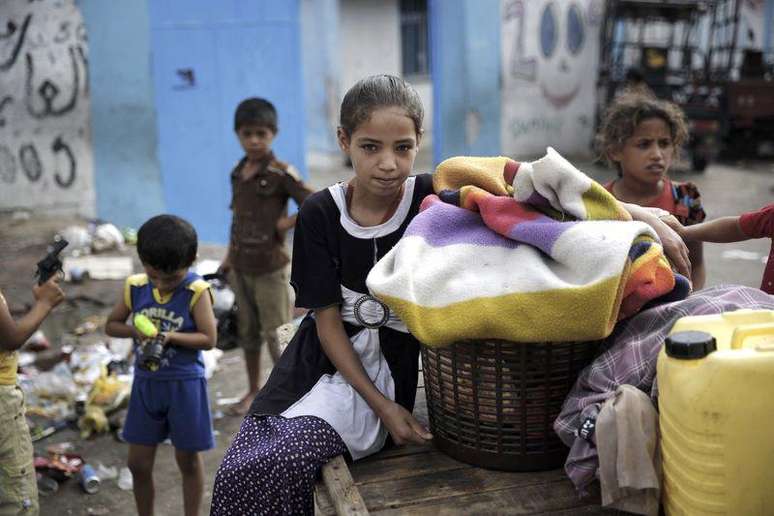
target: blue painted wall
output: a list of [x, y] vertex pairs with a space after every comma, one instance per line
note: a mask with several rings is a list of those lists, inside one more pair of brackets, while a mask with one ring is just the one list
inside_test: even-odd
[[89, 44], [89, 83], [91, 99], [91, 126], [97, 211], [98, 216], [119, 226], [138, 226], [150, 216], [164, 211], [164, 206], [160, 170], [156, 152], [157, 135], [150, 61], [150, 30], [146, 0], [126, 2], [106, 2], [102, 0], [76, 0], [85, 21]]
[[500, 28], [501, 20], [499, 0], [430, 0], [429, 5], [432, 73], [434, 93], [434, 163], [455, 155], [498, 155], [501, 149], [500, 136], [500, 63], [501, 55]]
[[771, 53], [774, 53], [774, 0], [766, 0], [765, 8], [764, 29], [764, 50]]
[[300, 44], [300, 6], [298, 0], [276, 2], [269, 0], [179, 1], [155, 1], [150, 3], [151, 35], [159, 139], [158, 148], [165, 202], [168, 211], [184, 217], [194, 224], [202, 241], [226, 243], [231, 219], [229, 172], [243, 155], [233, 130], [233, 112], [240, 100], [254, 96], [264, 97], [274, 103], [279, 115], [279, 132], [274, 145], [277, 157], [293, 164], [305, 174], [304, 107]]
[[305, 105], [306, 109], [305, 118], [307, 150], [313, 152], [338, 154], [339, 150], [335, 137], [335, 129], [339, 106], [340, 53], [338, 49], [339, 19], [339, 0], [302, 0], [302, 50]]

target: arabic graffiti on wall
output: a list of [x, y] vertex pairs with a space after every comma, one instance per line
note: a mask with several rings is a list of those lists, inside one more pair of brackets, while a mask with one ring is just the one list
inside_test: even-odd
[[31, 208], [92, 214], [94, 207], [93, 175], [89, 123], [88, 48], [84, 23], [72, 0], [41, 0], [33, 2], [4, 2], [0, 18], [0, 209]]

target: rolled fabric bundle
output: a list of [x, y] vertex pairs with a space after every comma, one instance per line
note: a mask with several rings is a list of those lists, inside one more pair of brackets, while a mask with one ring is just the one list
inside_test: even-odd
[[[465, 163], [471, 162], [468, 182], [457, 190], [442, 190], [426, 199], [399, 243], [374, 266], [366, 282], [371, 292], [399, 315], [413, 335], [431, 347], [466, 339], [500, 339], [525, 342], [596, 340], [608, 336], [617, 320], [636, 313], [642, 306], [663, 296], [687, 296], [687, 279], [678, 285], [654, 231], [644, 223], [631, 221], [629, 215], [609, 193], [549, 147], [547, 156], [535, 162], [519, 164], [506, 158], [454, 158], [439, 165], [437, 185], [458, 186], [464, 183]], [[494, 195], [480, 186], [495, 183], [499, 176], [514, 195]]]

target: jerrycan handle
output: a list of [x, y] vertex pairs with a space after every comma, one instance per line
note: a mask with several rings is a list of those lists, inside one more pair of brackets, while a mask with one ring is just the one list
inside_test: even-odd
[[742, 348], [744, 340], [750, 337], [765, 335], [770, 335], [774, 336], [774, 322], [768, 322], [764, 323], [743, 325], [736, 328], [733, 333], [731, 343], [731, 349], [738, 349]]

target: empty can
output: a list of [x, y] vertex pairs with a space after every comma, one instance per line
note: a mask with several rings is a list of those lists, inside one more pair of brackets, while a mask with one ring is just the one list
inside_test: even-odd
[[80, 474], [80, 484], [82, 488], [86, 493], [91, 494], [97, 493], [99, 489], [100, 481], [93, 467], [89, 464], [84, 464], [81, 469]]

